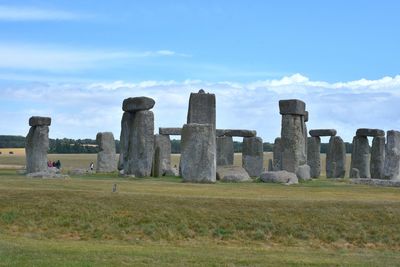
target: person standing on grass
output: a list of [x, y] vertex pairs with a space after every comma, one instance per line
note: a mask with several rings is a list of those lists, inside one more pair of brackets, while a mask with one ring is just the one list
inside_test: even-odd
[[94, 163], [92, 161], [90, 164], [90, 170], [93, 171], [94, 167]]
[[57, 166], [54, 166], [58, 169], [62, 168], [61, 167], [61, 163], [60, 160], [57, 160], [56, 164], [55, 165]]

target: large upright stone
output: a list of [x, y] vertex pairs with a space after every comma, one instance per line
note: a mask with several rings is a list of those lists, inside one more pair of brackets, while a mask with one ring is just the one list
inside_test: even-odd
[[263, 171], [263, 143], [261, 137], [243, 137], [242, 154], [242, 166], [248, 173], [252, 177], [256, 177], [260, 176]]
[[216, 138], [214, 125], [210, 124], [203, 124], [191, 123], [189, 124], [185, 124], [182, 129], [180, 171], [184, 182], [213, 183], [216, 181]]
[[341, 137], [337, 136], [333, 136], [330, 138], [326, 157], [326, 174], [327, 178], [344, 178], [345, 174], [346, 152], [345, 145]]
[[384, 168], [384, 177], [385, 179], [396, 180], [400, 180], [400, 133], [399, 131], [389, 130], [391, 131], [387, 131], [387, 137], [386, 152]]
[[137, 177], [143, 177], [151, 175], [154, 147], [154, 116], [152, 111], [144, 110], [142, 111], [138, 111], [134, 113], [129, 130], [129, 142], [128, 155], [127, 162], [124, 162], [124, 174], [130, 175], [134, 175]]
[[130, 135], [130, 129], [133, 120], [134, 114], [128, 112], [124, 112], [121, 122], [120, 146], [120, 152], [118, 166], [118, 170], [123, 170], [124, 168], [124, 164], [127, 164], [128, 159], [128, 155]]
[[384, 176], [385, 151], [385, 137], [383, 136], [377, 136], [373, 138], [372, 143], [371, 151], [370, 168], [371, 177], [377, 179], [382, 179]]
[[217, 155], [217, 166], [233, 165], [234, 157], [234, 153], [233, 138], [230, 136], [222, 136], [216, 138], [217, 152], [216, 157]]
[[171, 169], [171, 144], [170, 140], [169, 135], [155, 135], [154, 138], [154, 156], [153, 163], [152, 176], [157, 177], [163, 176], [167, 174]]
[[123, 105], [122, 107], [123, 111], [132, 113], [137, 111], [146, 110], [150, 110], [155, 105], [155, 101], [152, 99], [148, 97], [143, 97], [136, 97], [128, 98], [123, 101]]
[[99, 172], [105, 173], [109, 173], [113, 172], [117, 170], [117, 167], [115, 141], [113, 134], [110, 132], [102, 132], [97, 134], [96, 139], [99, 149], [99, 151], [97, 155], [97, 162], [96, 171]]
[[26, 150], [26, 171], [28, 174], [31, 173], [44, 172], [48, 170], [47, 163], [47, 153], [49, 146], [49, 137], [48, 139], [49, 128], [47, 125], [43, 125], [39, 124], [38, 126], [32, 126], [29, 131], [28, 135], [26, 137], [25, 152]]
[[355, 136], [353, 139], [353, 147], [351, 159], [351, 165], [350, 169], [351, 169], [355, 168], [359, 170], [359, 174], [361, 178], [370, 178], [370, 148], [368, 142], [368, 140], [366, 136]]
[[205, 93], [202, 89], [197, 93], [191, 93], [190, 97], [187, 118], [187, 123], [207, 124], [211, 124], [215, 132], [216, 122], [216, 105], [215, 94]]
[[273, 160], [272, 169], [273, 171], [277, 171], [282, 170], [282, 151], [281, 138], [279, 137], [275, 139], [273, 149]]
[[321, 170], [320, 153], [320, 145], [321, 141], [320, 137], [316, 136], [318, 137], [308, 137], [308, 142], [307, 147], [308, 145], [307, 156], [307, 163], [310, 167], [310, 175], [312, 178], [316, 178], [320, 177]]

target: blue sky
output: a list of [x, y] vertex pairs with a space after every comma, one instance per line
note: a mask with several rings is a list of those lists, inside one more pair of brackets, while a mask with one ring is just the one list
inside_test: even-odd
[[278, 111], [278, 99], [299, 98], [306, 101], [310, 114], [309, 128], [337, 128], [339, 134], [349, 141], [359, 127], [398, 129], [400, 112], [397, 106], [400, 100], [400, 15], [400, 2], [395, 1], [162, 1], [0, 1], [0, 114], [0, 134], [12, 134], [27, 135], [27, 119], [33, 115], [45, 115], [53, 117], [50, 137], [94, 138], [98, 131], [113, 131], [118, 139], [122, 100], [126, 97], [145, 95], [156, 99], [155, 114], [156, 126], [181, 126], [185, 121], [189, 93], [202, 88], [217, 95], [217, 128], [254, 128], [265, 141], [271, 141], [280, 134], [280, 117]]

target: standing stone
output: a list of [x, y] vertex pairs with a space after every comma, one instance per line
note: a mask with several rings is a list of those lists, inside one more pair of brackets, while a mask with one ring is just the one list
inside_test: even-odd
[[353, 147], [351, 159], [351, 165], [350, 169], [355, 168], [359, 169], [359, 174], [361, 178], [370, 178], [370, 157], [369, 159], [370, 153], [370, 148], [368, 142], [368, 140], [366, 136], [355, 136], [353, 139]]
[[256, 177], [260, 176], [263, 170], [263, 143], [261, 137], [243, 137], [242, 158], [242, 166], [248, 173], [252, 177]]
[[281, 166], [282, 162], [282, 151], [281, 138], [279, 137], [275, 139], [273, 149], [273, 162], [272, 169], [273, 171], [277, 171], [282, 170]]
[[382, 179], [384, 175], [385, 150], [385, 137], [383, 136], [377, 136], [373, 138], [372, 143], [371, 152], [370, 169], [371, 177], [377, 179]]
[[28, 123], [32, 126], [26, 138], [25, 152], [26, 150], [26, 172], [28, 173], [44, 172], [48, 170], [47, 163], [47, 153], [49, 146], [49, 140], [48, 135], [49, 131], [49, 127], [51, 123], [51, 119], [47, 117], [31, 117]]
[[180, 172], [184, 182], [212, 183], [216, 182], [216, 138], [214, 125], [210, 124], [203, 124], [192, 123], [188, 124], [185, 124], [182, 129], [181, 149]]
[[399, 131], [389, 130], [391, 131], [387, 131], [387, 137], [386, 152], [384, 168], [384, 177], [385, 179], [396, 180], [400, 180], [400, 133]]
[[189, 101], [189, 105], [187, 117], [187, 123], [207, 124], [211, 124], [215, 132], [216, 122], [216, 105], [215, 94], [205, 93], [202, 89], [197, 93], [191, 93]]
[[129, 140], [128, 157], [126, 162], [124, 162], [124, 174], [130, 175], [134, 175], [137, 177], [143, 177], [151, 175], [152, 164], [154, 149], [154, 116], [152, 111], [144, 110], [142, 111], [138, 111], [134, 113], [131, 123], [129, 127]]
[[307, 155], [307, 163], [310, 167], [310, 175], [312, 178], [316, 178], [320, 177], [321, 170], [320, 153], [320, 145], [321, 141], [320, 137], [316, 136], [318, 137], [308, 137], [308, 141], [307, 148], [308, 146]]
[[356, 168], [352, 168], [350, 172], [350, 178], [360, 178], [359, 170]]
[[234, 153], [233, 138], [230, 136], [221, 136], [223, 137], [218, 137], [216, 138], [217, 150], [217, 166], [233, 165], [234, 157]]
[[120, 145], [120, 152], [118, 166], [118, 170], [122, 170], [124, 169], [124, 165], [128, 160], [128, 154], [130, 135], [130, 126], [131, 126], [134, 115], [134, 114], [128, 112], [124, 112], [122, 117], [121, 124]]
[[110, 132], [103, 132], [97, 134], [96, 139], [99, 149], [99, 151], [97, 155], [97, 165], [96, 170], [97, 172], [110, 173], [116, 171], [117, 169], [116, 155], [115, 140], [113, 134]]
[[152, 176], [157, 177], [164, 176], [171, 168], [171, 144], [170, 140], [169, 135], [155, 135], [154, 138], [154, 156], [153, 163]]
[[341, 137], [337, 136], [333, 136], [330, 138], [326, 157], [326, 174], [327, 178], [344, 178], [345, 174], [346, 153], [345, 146], [345, 145]]

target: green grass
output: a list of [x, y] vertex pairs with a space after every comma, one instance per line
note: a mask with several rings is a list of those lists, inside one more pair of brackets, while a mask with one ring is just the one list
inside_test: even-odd
[[[134, 179], [121, 178], [116, 175], [94, 175], [63, 180], [43, 179], [30, 179], [16, 175], [14, 170], [0, 170], [0, 266], [112, 266], [153, 265], [186, 266], [190, 265], [207, 266], [261, 266], [270, 265], [309, 266], [343, 265], [360, 266], [396, 266], [400, 259], [400, 189], [347, 184], [346, 180], [336, 181], [321, 179], [292, 186], [258, 183], [224, 184], [187, 184], [174, 177]], [[118, 193], [111, 193], [113, 183], [117, 183]]]

